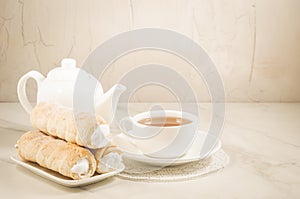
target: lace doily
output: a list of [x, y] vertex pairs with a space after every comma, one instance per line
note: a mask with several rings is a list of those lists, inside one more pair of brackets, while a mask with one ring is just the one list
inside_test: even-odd
[[210, 157], [206, 159], [193, 162], [186, 164], [161, 168], [150, 166], [128, 159], [124, 159], [123, 161], [125, 165], [125, 170], [118, 175], [118, 177], [134, 181], [155, 182], [168, 182], [188, 180], [196, 178], [219, 170], [225, 167], [229, 162], [229, 157], [223, 150], [219, 150], [219, 151]]

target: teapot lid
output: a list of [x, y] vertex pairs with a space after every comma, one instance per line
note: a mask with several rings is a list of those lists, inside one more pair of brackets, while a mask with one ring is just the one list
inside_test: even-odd
[[77, 77], [78, 73], [80, 69], [76, 67], [76, 60], [71, 58], [64, 58], [61, 62], [61, 67], [58, 67], [53, 69], [48, 73], [47, 78], [48, 79], [58, 81], [68, 81], [75, 80]]

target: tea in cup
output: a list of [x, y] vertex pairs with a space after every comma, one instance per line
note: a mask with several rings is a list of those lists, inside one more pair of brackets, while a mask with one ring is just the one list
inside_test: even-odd
[[197, 132], [198, 124], [198, 119], [195, 115], [185, 112], [170, 110], [163, 110], [158, 111], [152, 111], [140, 113], [132, 117], [127, 117], [121, 120], [120, 125], [121, 129], [126, 136], [130, 137], [130, 139], [144, 155], [145, 155], [157, 158], [176, 158], [181, 156], [185, 154], [187, 150], [191, 145], [194, 139]]

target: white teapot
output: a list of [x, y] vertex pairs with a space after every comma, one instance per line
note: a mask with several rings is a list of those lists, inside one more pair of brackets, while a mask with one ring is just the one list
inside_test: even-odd
[[92, 75], [81, 69], [76, 67], [76, 62], [74, 59], [66, 58], [61, 61], [61, 67], [55, 68], [49, 72], [46, 79], [40, 72], [34, 71], [30, 71], [20, 78], [17, 89], [18, 93], [18, 97], [21, 104], [26, 111], [30, 113], [32, 109], [32, 106], [29, 101], [26, 94], [26, 83], [29, 78], [33, 78], [37, 83], [37, 103], [42, 102], [47, 102], [56, 104], [71, 108], [73, 108], [74, 96], [84, 98], [85, 93], [81, 95], [80, 91], [85, 92], [84, 86], [83, 86], [81, 90], [77, 91], [77, 95], [74, 95], [75, 86], [78, 75], [80, 72], [80, 82], [87, 86], [91, 85], [96, 87], [95, 91], [92, 96], [94, 96], [94, 108], [95, 112], [102, 116], [110, 124], [113, 120], [114, 112], [115, 112], [120, 95], [126, 90], [126, 87], [120, 84], [116, 84], [109, 90], [105, 93], [103, 93], [103, 89], [99, 81]]

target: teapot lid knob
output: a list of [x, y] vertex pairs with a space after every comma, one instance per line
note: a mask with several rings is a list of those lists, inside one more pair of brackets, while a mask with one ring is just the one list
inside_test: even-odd
[[71, 58], [65, 58], [63, 59], [62, 59], [61, 63], [61, 67], [64, 69], [75, 69], [76, 67], [76, 60]]

